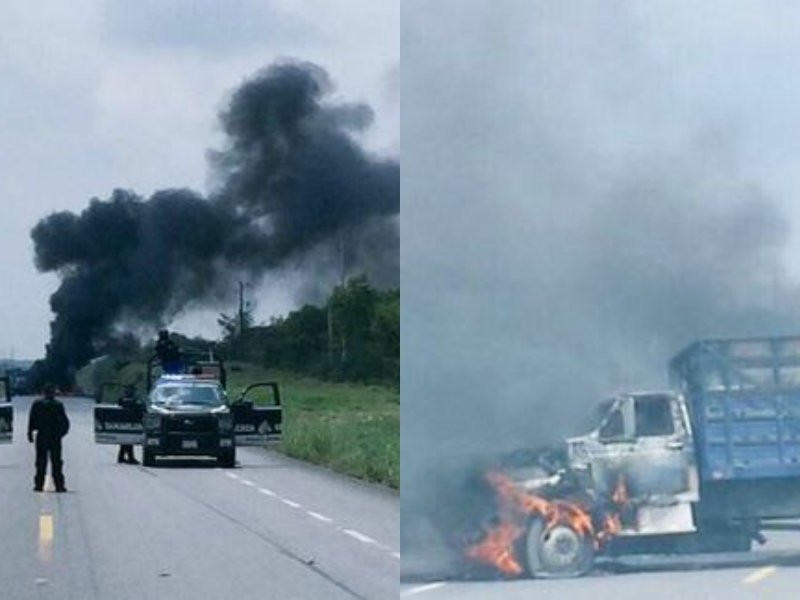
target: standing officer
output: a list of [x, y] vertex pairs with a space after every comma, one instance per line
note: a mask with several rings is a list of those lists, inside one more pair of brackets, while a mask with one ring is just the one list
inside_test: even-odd
[[164, 374], [179, 374], [182, 370], [182, 359], [180, 350], [177, 345], [171, 338], [168, 330], [161, 330], [158, 334], [158, 339], [155, 348], [156, 353], [161, 363]]
[[33, 431], [37, 432], [35, 439], [36, 449], [36, 471], [34, 479], [34, 491], [42, 492], [47, 467], [48, 457], [51, 463], [51, 472], [57, 492], [67, 492], [64, 482], [61, 439], [68, 433], [70, 423], [62, 403], [55, 398], [55, 387], [52, 383], [44, 386], [44, 397], [34, 401], [30, 409], [28, 425], [28, 441], [34, 443]]
[[[123, 395], [118, 401], [118, 405], [132, 412], [136, 412], [138, 420], [142, 418], [139, 402], [135, 399], [135, 387], [131, 385], [126, 385], [123, 389]], [[117, 459], [117, 463], [139, 464], [134, 455], [134, 448], [132, 444], [120, 444]]]

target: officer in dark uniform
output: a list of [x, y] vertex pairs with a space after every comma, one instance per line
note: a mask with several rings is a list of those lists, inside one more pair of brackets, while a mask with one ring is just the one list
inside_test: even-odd
[[155, 348], [156, 353], [162, 366], [164, 374], [177, 374], [181, 372], [182, 368], [182, 363], [180, 350], [177, 345], [170, 337], [168, 330], [161, 330], [158, 335], [158, 339]]
[[48, 456], [51, 463], [51, 472], [57, 492], [67, 492], [64, 482], [62, 455], [62, 439], [69, 431], [70, 423], [62, 403], [55, 398], [55, 385], [47, 384], [44, 388], [44, 397], [36, 400], [31, 406], [28, 423], [28, 441], [34, 444], [34, 432], [36, 432], [35, 440], [36, 452], [36, 470], [34, 480], [34, 491], [42, 492], [47, 466]]
[[[128, 385], [123, 388], [123, 395], [118, 401], [118, 405], [135, 413], [141, 418], [140, 404], [135, 397], [135, 390], [134, 386]], [[117, 463], [139, 464], [134, 455], [134, 448], [132, 444], [120, 444], [117, 459]]]

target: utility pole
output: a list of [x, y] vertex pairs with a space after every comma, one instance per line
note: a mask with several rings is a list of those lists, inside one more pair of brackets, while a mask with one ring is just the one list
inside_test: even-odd
[[240, 281], [238, 282], [239, 290], [239, 336], [243, 335], [245, 327], [244, 304], [244, 282]]
[[338, 237], [339, 260], [340, 262], [340, 285], [344, 286], [346, 279], [345, 247], [344, 241], [344, 237], [342, 231], [340, 231]]

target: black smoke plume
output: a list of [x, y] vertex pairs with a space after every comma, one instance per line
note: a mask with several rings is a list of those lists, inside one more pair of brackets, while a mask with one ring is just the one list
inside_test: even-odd
[[323, 69], [310, 63], [281, 62], [267, 68], [235, 90], [219, 118], [228, 143], [222, 149], [209, 153], [213, 186], [208, 198], [187, 189], [161, 190], [147, 199], [125, 190], [115, 190], [107, 200], [93, 199], [82, 213], [58, 212], [40, 221], [32, 231], [37, 269], [60, 274], [61, 284], [49, 301], [55, 314], [45, 360], [36, 367], [37, 376], [68, 384], [75, 370], [88, 362], [125, 325], [162, 325], [190, 304], [219, 299], [237, 276], [262, 277], [272, 269], [296, 268], [316, 282], [333, 282], [343, 271], [364, 272], [377, 284], [398, 285], [399, 163], [372, 157], [353, 137], [371, 124], [373, 113], [367, 105], [331, 103], [332, 83]]

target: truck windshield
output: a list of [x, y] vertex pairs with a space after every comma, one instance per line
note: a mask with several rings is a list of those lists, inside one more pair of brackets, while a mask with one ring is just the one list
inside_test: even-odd
[[151, 394], [150, 400], [153, 405], [162, 406], [171, 406], [194, 405], [214, 407], [224, 405], [224, 400], [218, 386], [205, 384], [203, 385], [171, 384], [173, 385], [161, 385], [155, 388]]

